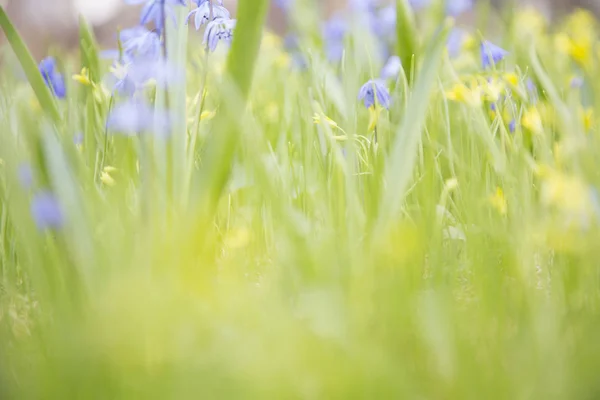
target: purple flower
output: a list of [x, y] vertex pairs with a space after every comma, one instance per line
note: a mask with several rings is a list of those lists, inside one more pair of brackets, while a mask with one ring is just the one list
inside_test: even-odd
[[157, 112], [147, 104], [139, 100], [129, 100], [118, 105], [113, 109], [108, 118], [107, 126], [110, 130], [118, 132], [128, 136], [132, 136], [144, 132], [153, 132], [160, 136], [166, 136], [169, 130], [170, 124], [170, 120], [167, 114], [162, 112]]
[[447, 43], [447, 47], [448, 53], [451, 58], [457, 57], [460, 53], [465, 39], [466, 33], [462, 29], [454, 28], [450, 33]]
[[514, 119], [510, 121], [509, 126], [509, 131], [512, 133], [514, 133], [516, 129], [516, 120]]
[[160, 32], [163, 30], [165, 21], [167, 16], [171, 18], [175, 21], [176, 20], [174, 12], [172, 7], [175, 5], [187, 6], [186, 0], [125, 0], [125, 4], [136, 5], [146, 3], [141, 11], [140, 22], [141, 25], [145, 25], [151, 22], [153, 22], [156, 28]]
[[396, 27], [396, 19], [397, 17], [396, 8], [394, 5], [390, 5], [379, 10], [374, 16], [371, 22], [373, 32], [379, 37], [384, 39], [393, 38], [395, 37]]
[[199, 30], [201, 26], [209, 22], [211, 14], [211, 7], [212, 9], [212, 20], [220, 18], [226, 19], [230, 19], [230, 14], [228, 10], [221, 5], [211, 5], [210, 1], [204, 1], [195, 9], [191, 11], [188, 15], [186, 19], [186, 24], [192, 16], [194, 16], [195, 26], [196, 30]]
[[217, 46], [220, 41], [230, 44], [233, 38], [233, 32], [237, 22], [237, 20], [233, 19], [227, 19], [219, 18], [210, 22], [207, 26], [204, 33], [204, 38], [203, 42], [211, 51], [215, 51]]
[[390, 94], [383, 81], [379, 80], [370, 80], [362, 86], [359, 92], [358, 99], [363, 101], [366, 108], [369, 108], [377, 104], [389, 110], [391, 99]]
[[487, 68], [493, 64], [494, 65], [498, 64], [502, 60], [509, 54], [507, 51], [499, 47], [488, 41], [483, 41], [480, 48], [481, 54], [481, 59], [483, 68]]
[[30, 164], [23, 162], [18, 166], [17, 173], [18, 178], [19, 182], [24, 189], [28, 189], [32, 187], [34, 179], [33, 172]]
[[344, 50], [344, 40], [347, 30], [347, 24], [339, 15], [328, 20], [323, 27], [323, 36], [325, 43], [325, 52], [329, 61], [334, 62], [338, 62], [342, 58]]
[[576, 76], [572, 78], [570, 82], [570, 87], [575, 89], [580, 88], [583, 86], [584, 82], [583, 78], [578, 76]]
[[52, 57], [47, 57], [40, 62], [39, 67], [40, 72], [46, 84], [52, 91], [57, 98], [62, 99], [66, 98], [66, 88], [64, 79], [63, 75], [58, 72], [56, 68], [56, 60]]
[[285, 12], [289, 12], [295, 0], [274, 0], [274, 4], [278, 7]]
[[397, 79], [398, 76], [402, 68], [401, 59], [397, 56], [391, 56], [386, 63], [382, 69], [381, 74], [381, 79]]
[[52, 193], [46, 191], [42, 191], [35, 194], [32, 200], [30, 210], [33, 218], [39, 230], [41, 231], [49, 229], [60, 229], [64, 224], [64, 216], [60, 204]]
[[156, 59], [160, 56], [161, 48], [161, 43], [159, 35], [155, 32], [149, 30], [141, 26], [137, 26], [137, 27], [126, 29], [120, 32], [119, 38], [126, 54], [127, 58], [135, 59], [152, 60]]
[[77, 146], [79, 146], [83, 145], [84, 141], [84, 135], [82, 132], [78, 132], [74, 135], [73, 139], [73, 143]]

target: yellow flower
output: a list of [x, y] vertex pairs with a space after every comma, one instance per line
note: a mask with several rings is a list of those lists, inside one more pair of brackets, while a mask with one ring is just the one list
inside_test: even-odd
[[503, 75], [503, 79], [511, 85], [513, 86], [517, 86], [519, 82], [519, 78], [517, 74], [515, 73], [506, 73]]
[[326, 116], [322, 114], [315, 113], [313, 117], [313, 122], [316, 124], [320, 124], [325, 123], [334, 128], [338, 128], [338, 124], [333, 120]]
[[72, 79], [86, 86], [90, 86], [93, 84], [92, 83], [89, 78], [89, 72], [87, 68], [83, 67], [80, 73], [81, 74], [76, 74], [72, 76]]
[[526, 34], [537, 35], [541, 34], [545, 31], [546, 27], [546, 18], [538, 11], [534, 8], [531, 7], [524, 10], [519, 11], [516, 15], [515, 26], [519, 27]]
[[507, 202], [502, 189], [503, 188], [497, 187], [495, 193], [489, 197], [489, 201], [492, 206], [502, 215], [506, 215], [507, 211]]
[[202, 112], [200, 117], [200, 121], [208, 120], [212, 120], [215, 116], [216, 115], [216, 111], [213, 110], [213, 111], [206, 110]]
[[569, 214], [587, 215], [593, 211], [593, 206], [588, 185], [580, 178], [575, 176], [570, 176], [558, 171], [547, 168], [543, 173], [543, 181], [541, 195], [541, 202], [547, 206], [553, 207]]
[[585, 109], [581, 109], [580, 114], [582, 121], [583, 126], [586, 133], [590, 131], [594, 125], [594, 116], [593, 109], [589, 108]]
[[485, 96], [486, 100], [493, 102], [498, 101], [505, 90], [505, 83], [498, 79], [493, 79], [489, 81], [485, 79], [481, 83], [481, 87]]
[[111, 175], [111, 173], [118, 172], [116, 168], [111, 166], [107, 166], [103, 168], [103, 170], [100, 175], [100, 181], [105, 185], [111, 187], [116, 185], [116, 183], [114, 179]]
[[478, 86], [474, 89], [471, 89], [463, 84], [455, 84], [453, 88], [445, 93], [446, 98], [449, 100], [454, 101], [468, 105], [472, 107], [476, 107], [480, 106], [482, 101], [481, 96], [481, 90]]
[[543, 134], [543, 129], [542, 120], [539, 112], [536, 107], [530, 107], [524, 114], [522, 118], [522, 125], [533, 133], [539, 135]]

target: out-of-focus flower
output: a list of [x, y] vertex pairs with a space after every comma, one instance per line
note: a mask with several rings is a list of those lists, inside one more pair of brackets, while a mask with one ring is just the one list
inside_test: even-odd
[[274, 0], [274, 4], [278, 7], [285, 12], [289, 12], [293, 5], [295, 1], [296, 0]]
[[493, 207], [497, 210], [499, 214], [504, 215], [506, 215], [507, 211], [507, 202], [502, 189], [503, 188], [497, 187], [495, 193], [489, 197], [489, 201], [492, 206]]
[[141, 26], [135, 27], [121, 31], [119, 35], [119, 39], [122, 43], [123, 49], [127, 56], [133, 60], [141, 59], [145, 61], [148, 60], [154, 60], [159, 57], [161, 50], [161, 43], [158, 33], [151, 31]]
[[323, 26], [323, 35], [325, 46], [325, 52], [328, 60], [332, 62], [337, 62], [341, 60], [344, 50], [344, 41], [347, 30], [347, 24], [341, 17], [335, 16], [328, 20]]
[[592, 108], [588, 108], [586, 109], [581, 109], [580, 112], [580, 116], [585, 132], [589, 132], [592, 128], [594, 125], [594, 115], [593, 110]]
[[363, 101], [366, 108], [370, 108], [376, 105], [380, 105], [388, 110], [391, 102], [391, 98], [390, 94], [383, 81], [377, 79], [375, 80], [370, 80], [362, 86], [359, 92], [358, 99]]
[[57, 71], [56, 60], [52, 57], [48, 57], [43, 59], [39, 65], [39, 69], [42, 76], [46, 84], [52, 91], [57, 98], [62, 99], [66, 97], [66, 88], [64, 79], [62, 74]]
[[172, 7], [175, 5], [187, 6], [186, 0], [125, 0], [125, 3], [131, 5], [137, 5], [145, 3], [140, 16], [140, 24], [143, 25], [153, 22], [158, 32], [163, 30], [165, 21], [167, 16], [171, 18], [175, 21], [174, 11]]
[[397, 79], [398, 76], [402, 67], [401, 61], [398, 56], [391, 56], [386, 63], [382, 69], [381, 74], [381, 79]]
[[446, 92], [445, 95], [448, 100], [454, 101], [465, 104], [472, 107], [479, 107], [482, 103], [482, 92], [480, 86], [475, 86], [474, 88], [470, 88], [464, 84], [460, 83], [454, 85], [452, 89]]
[[531, 107], [527, 109], [523, 115], [521, 123], [524, 127], [532, 132], [532, 133], [540, 135], [543, 134], [543, 127], [541, 115], [536, 107]]
[[232, 42], [234, 30], [237, 22], [235, 19], [229, 19], [219, 18], [210, 22], [205, 29], [203, 42], [208, 47], [210, 51], [215, 51], [219, 42], [222, 41], [228, 44]]
[[569, 86], [574, 89], [580, 88], [583, 86], [584, 82], [583, 78], [582, 78], [578, 76], [573, 76], [569, 81]]
[[[446, 13], [452, 16], [456, 16], [465, 12], [472, 8], [473, 4], [473, 0], [446, 0]], [[431, 0], [409, 0], [410, 5], [417, 10], [424, 8], [431, 5]]]
[[482, 64], [483, 68], [487, 68], [492, 65], [496, 65], [506, 57], [509, 53], [505, 50], [494, 44], [486, 40], [482, 42], [480, 47], [481, 57]]
[[39, 230], [56, 229], [60, 229], [64, 224], [64, 216], [60, 204], [53, 194], [47, 191], [42, 191], [35, 194], [32, 200], [30, 210], [33, 218]]
[[517, 120], [513, 119], [509, 122], [508, 128], [509, 126], [509, 131], [512, 133], [514, 133], [516, 129], [516, 121]]
[[116, 185], [116, 181], [114, 179], [111, 174], [117, 171], [117, 169], [111, 166], [107, 166], [103, 168], [103, 170], [100, 175], [100, 181], [105, 185], [111, 187]]
[[77, 132], [73, 137], [73, 143], [77, 146], [82, 146], [84, 142], [84, 134], [81, 132]]
[[168, 133], [170, 121], [166, 113], [156, 113], [154, 109], [147, 104], [139, 100], [128, 100], [114, 108], [108, 117], [107, 126], [110, 130], [127, 135], [135, 135], [144, 132], [153, 132], [162, 137]]
[[215, 4], [211, 5], [210, 1], [204, 1], [195, 9], [191, 11], [188, 15], [186, 19], [186, 24], [192, 16], [194, 17], [195, 29], [199, 30], [201, 26], [207, 23], [211, 20], [211, 11], [212, 13], [212, 20], [220, 18], [226, 19], [230, 19], [230, 13], [224, 6]]
[[34, 179], [33, 170], [30, 164], [24, 162], [19, 165], [17, 171], [17, 175], [19, 182], [24, 189], [28, 189], [32, 187]]
[[373, 16], [371, 23], [373, 32], [379, 37], [385, 40], [386, 39], [394, 38], [396, 30], [396, 19], [397, 17], [396, 8], [393, 4], [388, 6], [380, 9], [372, 14]]

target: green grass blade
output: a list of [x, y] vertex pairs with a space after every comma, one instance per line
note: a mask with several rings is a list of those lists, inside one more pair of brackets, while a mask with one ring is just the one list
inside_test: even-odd
[[423, 60], [422, 68], [416, 81], [405, 116], [398, 129], [393, 147], [385, 168], [384, 182], [387, 182], [387, 190], [382, 197], [379, 212], [375, 226], [374, 236], [383, 231], [387, 222], [391, 221], [395, 217], [401, 202], [412, 177], [418, 150], [418, 146], [423, 128], [431, 95], [434, 88], [446, 41], [451, 25], [446, 24], [431, 44]]
[[90, 79], [94, 82], [100, 82], [101, 77], [100, 65], [98, 51], [98, 45], [94, 34], [91, 28], [83, 16], [80, 16], [79, 21], [80, 44], [81, 60], [82, 66], [88, 68]]
[[396, 0], [397, 26], [397, 51], [402, 63], [402, 65], [407, 76], [410, 79], [414, 71], [411, 71], [413, 63], [413, 56], [416, 56], [417, 48], [417, 34], [414, 16], [413, 12], [408, 0]]
[[[254, 1], [242, 1], [239, 5], [237, 26], [227, 62], [227, 76], [230, 80], [233, 88], [241, 98], [241, 106], [245, 108], [245, 103], [248, 97], [260, 46], [263, 28], [269, 4], [269, 0], [256, 0]], [[217, 122], [217, 131], [219, 135], [213, 136], [206, 152], [207, 156], [205, 161], [202, 185], [202, 190], [208, 198], [208, 212], [211, 213], [227, 181], [231, 168], [232, 161], [241, 131], [228, 121], [227, 115], [242, 114], [244, 110], [228, 110], [224, 112]], [[221, 107], [228, 108], [232, 107], [224, 98]]]
[[47, 113], [54, 123], [59, 123], [61, 119], [60, 114], [54, 100], [51, 92], [46, 85], [37, 65], [33, 57], [19, 34], [13, 25], [2, 7], [0, 5], [0, 25], [5, 33], [8, 41], [19, 61], [25, 73], [30, 84], [33, 89], [42, 109]]

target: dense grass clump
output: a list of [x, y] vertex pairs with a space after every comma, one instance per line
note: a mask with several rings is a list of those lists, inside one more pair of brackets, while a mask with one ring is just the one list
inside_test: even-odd
[[[112, 60], [106, 60], [85, 21], [81, 21], [80, 51], [75, 55], [56, 52], [39, 67], [0, 8], [0, 23], [9, 40], [0, 78], [0, 398], [596, 398], [600, 392], [600, 241], [600, 130], [595, 117], [600, 110], [598, 22], [582, 10], [553, 25], [533, 11], [519, 9], [496, 18], [483, 5], [472, 11], [479, 28], [458, 25], [438, 1], [420, 10], [404, 0], [359, 11], [349, 10], [322, 24], [311, 2], [281, 5], [288, 13], [290, 32], [284, 39], [264, 29], [268, 0], [241, 1], [236, 22], [213, 2], [170, 0], [141, 21], [160, 29], [123, 30]], [[184, 16], [198, 5], [187, 26]]]

